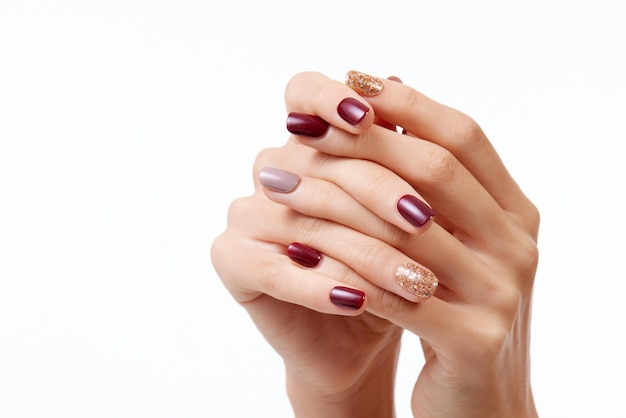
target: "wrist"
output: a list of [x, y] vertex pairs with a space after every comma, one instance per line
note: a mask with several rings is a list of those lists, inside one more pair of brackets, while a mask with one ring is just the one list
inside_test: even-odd
[[372, 358], [371, 363], [364, 369], [357, 372], [353, 378], [343, 379], [337, 379], [333, 374], [333, 370], [328, 371], [329, 379], [324, 381], [312, 381], [297, 371], [286, 367], [286, 379], [287, 393], [293, 408], [295, 418], [317, 418], [321, 416], [331, 416], [335, 418], [395, 418], [394, 399], [395, 374], [399, 351], [399, 346], [380, 352]]

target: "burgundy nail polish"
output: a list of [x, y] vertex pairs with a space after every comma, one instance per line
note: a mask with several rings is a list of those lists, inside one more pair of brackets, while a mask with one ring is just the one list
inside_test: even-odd
[[330, 293], [330, 299], [332, 303], [338, 306], [357, 310], [361, 308], [365, 300], [365, 293], [359, 290], [354, 289], [346, 287], [338, 286], [332, 289]]
[[302, 244], [298, 243], [291, 243], [287, 249], [287, 254], [290, 259], [299, 264], [306, 267], [315, 267], [320, 262], [321, 258], [321, 253], [312, 248]]
[[328, 129], [329, 124], [321, 118], [315, 115], [303, 114], [305, 113], [290, 112], [287, 118], [286, 125], [288, 131], [293, 134], [298, 135], [316, 138], [324, 136]]
[[399, 212], [408, 222], [417, 227], [421, 227], [430, 219], [435, 216], [435, 212], [427, 205], [416, 197], [409, 195], [405, 195], [397, 202], [397, 208]]
[[352, 125], [356, 125], [360, 123], [369, 111], [368, 107], [359, 101], [353, 98], [345, 98], [339, 105], [337, 109], [340, 117]]

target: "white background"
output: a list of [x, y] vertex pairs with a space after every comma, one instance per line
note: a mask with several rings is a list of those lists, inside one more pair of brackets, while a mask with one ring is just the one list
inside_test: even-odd
[[[209, 250], [213, 238], [223, 230], [229, 201], [251, 192], [251, 163], [260, 148], [281, 145], [286, 139], [282, 96], [285, 83], [296, 71], [317, 70], [339, 80], [349, 68], [383, 76], [394, 74], [432, 97], [468, 113], [479, 121], [524, 189], [542, 211], [541, 260], [536, 286], [532, 352], [534, 391], [542, 417], [624, 417], [625, 342], [624, 261], [626, 163], [624, 159], [626, 92], [624, 55], [626, 8], [618, 1], [307, 1], [0, 1], [0, 417], [291, 417], [283, 387], [281, 362], [223, 288], [210, 263]], [[398, 381], [398, 417], [409, 417], [408, 397], [421, 362], [417, 340], [406, 338]]]

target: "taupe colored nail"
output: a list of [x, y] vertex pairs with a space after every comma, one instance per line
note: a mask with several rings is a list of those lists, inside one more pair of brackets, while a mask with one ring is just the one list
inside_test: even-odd
[[259, 180], [263, 186], [271, 190], [282, 193], [288, 193], [294, 190], [300, 182], [300, 177], [290, 172], [275, 168], [265, 167], [259, 171]]

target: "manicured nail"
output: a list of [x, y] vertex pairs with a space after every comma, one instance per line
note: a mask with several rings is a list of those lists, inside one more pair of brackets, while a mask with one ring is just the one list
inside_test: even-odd
[[338, 286], [331, 290], [330, 295], [330, 299], [332, 303], [338, 306], [352, 309], [356, 310], [361, 308], [365, 300], [365, 293], [359, 290], [354, 289], [346, 287]]
[[271, 190], [282, 193], [288, 193], [294, 190], [299, 183], [300, 177], [290, 172], [274, 168], [266, 167], [259, 170], [259, 180], [263, 186]]
[[329, 124], [321, 118], [315, 115], [303, 114], [305, 113], [290, 112], [287, 118], [286, 125], [288, 131], [293, 134], [317, 138], [324, 136], [328, 129]]
[[397, 202], [397, 209], [402, 216], [409, 222], [416, 227], [420, 227], [435, 216], [435, 212], [427, 205], [416, 197], [409, 195], [405, 195]]
[[352, 125], [356, 125], [360, 123], [369, 111], [368, 107], [357, 100], [353, 98], [345, 98], [339, 105], [337, 109], [340, 117]]
[[345, 84], [362, 96], [374, 96], [380, 94], [384, 85], [381, 79], [369, 75], [358, 71], [350, 71], [346, 73]]
[[419, 297], [423, 298], [427, 298], [434, 294], [439, 282], [435, 275], [430, 271], [411, 263], [404, 263], [397, 268], [395, 275], [398, 283], [402, 288]]
[[303, 244], [297, 243], [291, 243], [287, 249], [287, 254], [290, 259], [295, 262], [303, 266], [308, 267], [315, 267], [320, 262], [321, 258], [321, 253], [314, 249]]
[[390, 76], [388, 77], [387, 78], [387, 79], [393, 81], [397, 82], [402, 83], [402, 81], [399, 77], [395, 76]]

